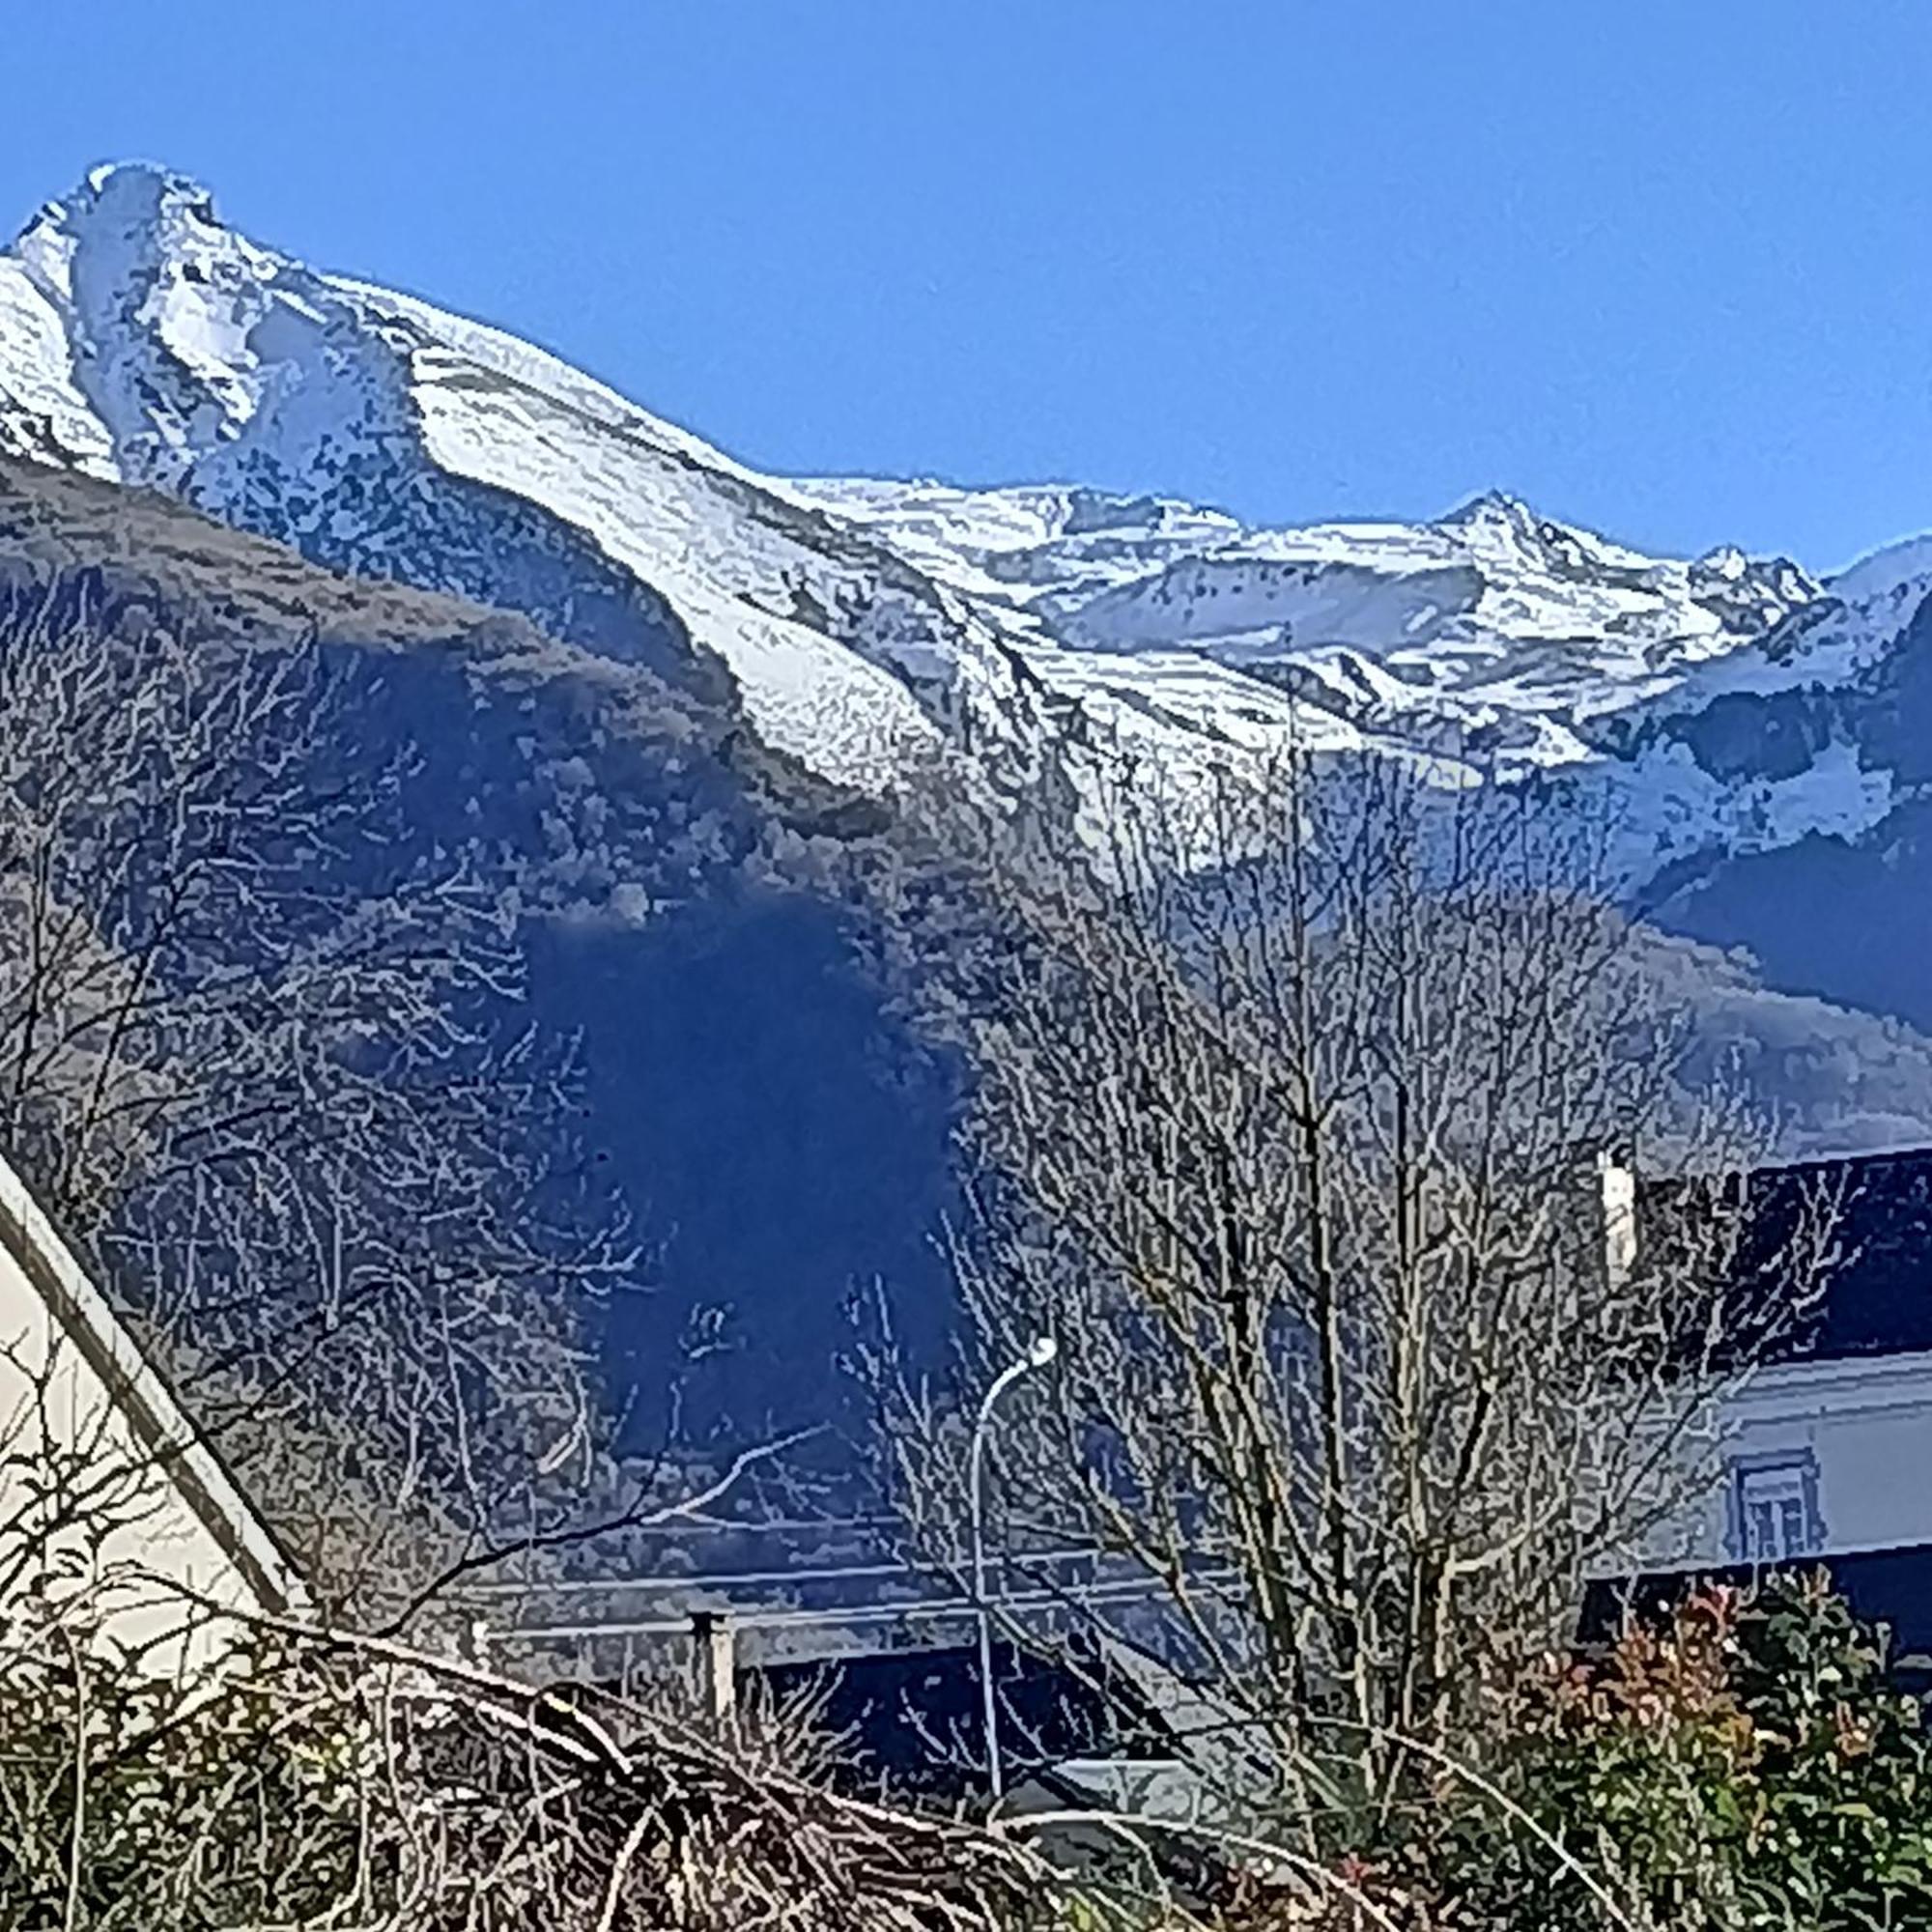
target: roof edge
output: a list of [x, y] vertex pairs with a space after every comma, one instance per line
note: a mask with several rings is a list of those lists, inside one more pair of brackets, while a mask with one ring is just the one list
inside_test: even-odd
[[216, 1545], [244, 1579], [262, 1613], [283, 1616], [303, 1615], [312, 1611], [311, 1596], [297, 1567], [101, 1290], [73, 1254], [11, 1163], [0, 1155], [0, 1243], [20, 1265], [63, 1333], [99, 1378], [113, 1403]]

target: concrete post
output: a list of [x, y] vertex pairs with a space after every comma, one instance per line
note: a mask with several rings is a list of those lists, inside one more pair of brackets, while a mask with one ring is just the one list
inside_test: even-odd
[[736, 1634], [732, 1621], [726, 1612], [707, 1610], [693, 1614], [694, 1683], [702, 1719], [724, 1734], [735, 1727], [737, 1703]]

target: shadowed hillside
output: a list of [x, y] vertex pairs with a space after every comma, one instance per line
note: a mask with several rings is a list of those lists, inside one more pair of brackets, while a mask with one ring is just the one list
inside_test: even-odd
[[926, 1238], [947, 1195], [945, 1083], [905, 1043], [843, 941], [840, 913], [792, 881], [821, 841], [875, 831], [878, 813], [764, 754], [712, 693], [695, 696], [643, 667], [549, 639], [525, 621], [426, 594], [342, 579], [150, 497], [46, 470], [0, 469], [0, 582], [27, 605], [43, 587], [115, 623], [148, 612], [211, 639], [314, 638], [329, 667], [339, 729], [316, 755], [367, 769], [399, 762], [405, 843], [466, 854], [512, 919], [526, 961], [528, 1002], [489, 1024], [578, 1045], [583, 1137], [598, 1189], [628, 1208], [644, 1252], [637, 1288], [611, 1303], [605, 1353], [613, 1398], [631, 1406], [635, 1438], [655, 1438], [675, 1383], [684, 1432], [700, 1438], [727, 1418], [735, 1435], [823, 1418], [841, 1398], [842, 1306], [854, 1279], [887, 1275], [921, 1304], [944, 1306], [944, 1282]]

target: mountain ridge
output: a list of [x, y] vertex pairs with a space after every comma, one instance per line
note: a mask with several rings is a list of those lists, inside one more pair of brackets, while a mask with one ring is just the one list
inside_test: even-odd
[[[1924, 776], [1896, 712], [1918, 612], [1932, 593], [1932, 536], [1889, 546], [1821, 581], [1792, 560], [1720, 546], [1696, 558], [1650, 556], [1491, 491], [1425, 524], [1351, 522], [1269, 530], [1179, 499], [1056, 483], [999, 487], [761, 474], [531, 344], [408, 295], [315, 270], [223, 225], [205, 187], [161, 167], [105, 166], [38, 213], [0, 260], [0, 451], [162, 493], [336, 569], [517, 611], [563, 640], [652, 668], [735, 711], [767, 750], [839, 789], [882, 798], [937, 747], [964, 744], [995, 791], [1022, 792], [1053, 769], [1079, 776], [1083, 744], [1117, 739], [1183, 777], [1252, 770], [1287, 742], [1321, 756], [1393, 756], [1442, 786], [1527, 782], [1618, 826], [1614, 866], [1628, 894], [1703, 941], [1780, 955], [1762, 911], [1783, 889], [1757, 886], [1728, 925], [1708, 912], [1818, 842], [1864, 855], [1911, 818]], [[1831, 963], [1785, 976], [1790, 990], [1836, 995]], [[1932, 1025], [1932, 999], [1904, 988], [1886, 1009]]]

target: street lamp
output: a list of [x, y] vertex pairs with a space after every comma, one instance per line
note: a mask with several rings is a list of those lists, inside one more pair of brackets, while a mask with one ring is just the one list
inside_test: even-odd
[[996, 1803], [1005, 1793], [998, 1745], [996, 1698], [992, 1668], [991, 1626], [986, 1597], [982, 1494], [983, 1451], [988, 1424], [996, 1403], [1005, 1390], [1026, 1373], [1049, 1366], [1057, 1355], [1057, 1344], [1051, 1335], [1040, 1335], [1029, 1345], [1023, 1355], [1009, 1365], [990, 1384], [981, 1402], [971, 1438], [969, 1483], [975, 1602], [978, 1607], [980, 1673], [982, 1690], [984, 1738], [991, 1795]]

